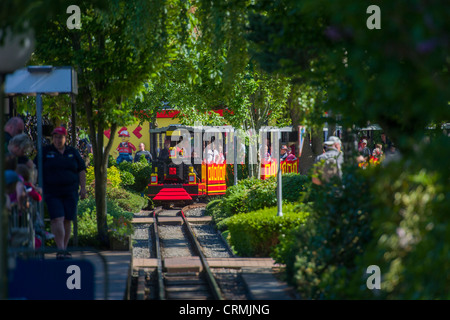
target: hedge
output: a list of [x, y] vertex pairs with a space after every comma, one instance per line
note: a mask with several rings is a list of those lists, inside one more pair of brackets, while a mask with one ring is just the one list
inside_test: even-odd
[[[206, 213], [213, 216], [218, 228], [222, 230], [227, 227], [220, 222], [224, 219], [240, 213], [245, 213], [277, 205], [276, 189], [277, 185], [276, 176], [265, 180], [261, 180], [252, 178], [240, 180], [237, 185], [228, 187], [225, 196], [221, 199], [211, 201], [206, 208]], [[283, 202], [297, 202], [302, 194], [308, 187], [311, 179], [303, 175], [290, 173], [283, 175], [282, 186]]]
[[308, 213], [300, 210], [300, 206], [296, 204], [288, 204], [283, 206], [283, 216], [277, 216], [277, 207], [266, 208], [243, 214], [238, 214], [228, 218], [223, 222], [227, 225], [229, 232], [230, 242], [237, 254], [241, 256], [254, 256], [265, 257], [269, 256], [274, 247], [279, 243], [280, 236], [283, 236], [291, 230], [305, 223]]

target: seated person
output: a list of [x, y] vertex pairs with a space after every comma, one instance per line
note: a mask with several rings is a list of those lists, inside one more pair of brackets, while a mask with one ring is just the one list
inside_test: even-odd
[[282, 145], [280, 153], [280, 161], [285, 161], [288, 156], [288, 147], [286, 145]]
[[168, 160], [170, 157], [170, 150], [169, 152], [170, 144], [170, 139], [166, 139], [164, 142], [164, 147], [160, 152], [158, 158], [158, 160]]

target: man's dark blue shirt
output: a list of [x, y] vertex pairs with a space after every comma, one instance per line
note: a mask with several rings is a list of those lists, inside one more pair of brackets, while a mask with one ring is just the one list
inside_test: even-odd
[[[79, 173], [84, 170], [86, 170], [86, 166], [77, 149], [70, 146], [66, 146], [63, 155], [58, 151], [54, 145], [43, 146], [43, 186], [44, 194], [61, 195], [67, 194], [71, 192], [77, 192], [79, 187]], [[35, 162], [37, 165], [37, 156]]]

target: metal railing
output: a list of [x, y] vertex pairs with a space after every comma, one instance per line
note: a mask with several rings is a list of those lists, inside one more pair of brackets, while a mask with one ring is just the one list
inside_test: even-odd
[[38, 210], [39, 206], [37, 202], [28, 197], [23, 202], [22, 200], [20, 207], [18, 203], [13, 203], [9, 210], [8, 237], [8, 248], [24, 248], [35, 249], [36, 237], [38, 233], [43, 233], [43, 222]]

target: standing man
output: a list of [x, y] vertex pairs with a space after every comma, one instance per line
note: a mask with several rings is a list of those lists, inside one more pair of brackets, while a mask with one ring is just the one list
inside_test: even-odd
[[323, 142], [326, 147], [326, 152], [316, 157], [315, 164], [323, 160], [324, 162], [322, 169], [321, 179], [313, 175], [312, 181], [314, 184], [321, 185], [323, 180], [328, 183], [332, 177], [335, 176], [342, 178], [342, 167], [344, 160], [343, 154], [341, 151], [341, 141], [338, 137], [330, 136], [327, 141]]
[[152, 157], [150, 152], [146, 150], [145, 149], [145, 145], [144, 143], [140, 143], [139, 145], [139, 149], [141, 149], [137, 152], [136, 153], [134, 158], [134, 162], [139, 162], [142, 155], [144, 155], [148, 163], [149, 163], [152, 161]]
[[57, 259], [68, 259], [72, 257], [67, 250], [67, 246], [71, 235], [71, 226], [77, 212], [78, 192], [80, 192], [80, 199], [86, 199], [86, 169], [85, 164], [79, 152], [73, 147], [66, 145], [67, 130], [63, 127], [56, 127], [52, 133], [52, 144], [43, 147], [43, 191], [51, 221], [51, 231], [55, 236], [54, 240], [59, 251], [57, 254]]

